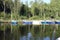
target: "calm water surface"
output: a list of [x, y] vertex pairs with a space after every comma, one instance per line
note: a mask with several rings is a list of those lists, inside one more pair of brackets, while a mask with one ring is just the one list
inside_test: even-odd
[[[56, 35], [58, 34], [56, 30], [53, 29], [54, 27], [50, 25], [46, 26], [42, 25], [44, 26], [36, 26], [28, 25], [24, 26], [12, 26], [12, 29], [11, 26], [6, 28], [6, 25], [5, 27], [2, 27], [6, 29], [4, 31], [0, 30], [0, 40], [56, 40], [56, 37], [57, 39], [60, 35]], [[14, 28], [15, 27], [17, 28]], [[58, 31], [59, 31], [59, 30], [58, 29]]]

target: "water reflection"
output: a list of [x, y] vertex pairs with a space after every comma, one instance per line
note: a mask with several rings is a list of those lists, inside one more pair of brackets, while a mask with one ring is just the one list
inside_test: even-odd
[[55, 40], [56, 29], [55, 31], [54, 29], [52, 36], [52, 40]]
[[3, 40], [4, 33], [1, 29], [0, 32], [0, 39]]
[[55, 40], [60, 40], [60, 37], [59, 37]]
[[[48, 28], [50, 27], [47, 27], [46, 25], [46, 29], [48, 30], [42, 31], [43, 30], [43, 26], [42, 29], [40, 25], [40, 27], [38, 26], [33, 27], [31, 26], [32, 27], [26, 26], [23, 26], [19, 27], [19, 28], [15, 30], [15, 29], [12, 30], [12, 34], [11, 32], [11, 28], [9, 27], [6, 28], [5, 31], [4, 31], [0, 30], [0, 40], [50, 40], [54, 40], [55, 37], [55, 40], [60, 40], [60, 37], [56, 39], [55, 36], [56, 32], [55, 34], [55, 31], [53, 31], [51, 32], [52, 29], [50, 28], [51, 29], [47, 29]], [[30, 29], [29, 30], [29, 28], [30, 28]], [[49, 30], [50, 30], [50, 31], [49, 32]], [[5, 35], [4, 33], [5, 32]], [[50, 33], [50, 34], [49, 35], [49, 33]], [[5, 36], [5, 39], [4, 38]]]
[[[40, 37], [33, 37], [30, 31], [27, 35], [28, 36], [24, 36], [20, 37], [20, 40], [40, 40]], [[50, 37], [48, 36], [46, 37], [44, 37], [43, 40], [50, 40]]]
[[49, 38], [48, 36], [43, 39], [44, 40], [50, 40], [50, 36]]
[[27, 36], [24, 36], [20, 37], [20, 40], [27, 40], [26, 37]]
[[33, 39], [31, 32], [28, 32], [26, 36], [22, 36], [21, 35], [20, 40], [31, 40], [32, 37]]
[[32, 35], [30, 31], [27, 36], [27, 40], [30, 40], [32, 37]]

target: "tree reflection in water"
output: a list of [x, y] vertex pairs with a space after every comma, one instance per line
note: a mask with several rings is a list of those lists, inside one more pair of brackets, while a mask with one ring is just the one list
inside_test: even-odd
[[[18, 39], [18, 40], [41, 40], [42, 38], [43, 40], [51, 40], [51, 38], [54, 38], [51, 35], [53, 35], [53, 30], [52, 29], [54, 29], [51, 26], [48, 27], [46, 26], [46, 28], [47, 29], [46, 32], [44, 32], [43, 34], [41, 33], [42, 31], [41, 31], [43, 28], [41, 29], [40, 26], [37, 26], [33, 28], [33, 27], [31, 27], [29, 32], [29, 27], [25, 26], [19, 27], [20, 28], [14, 31], [13, 31], [13, 33], [11, 33], [11, 28], [6, 28], [6, 30], [5, 30], [5, 35], [4, 35], [4, 31], [0, 30], [0, 40], [4, 40], [4, 36], [5, 36], [5, 40], [17, 40]], [[56, 40], [59, 40], [56, 36], [57, 39]], [[57, 34], [58, 32], [56, 31]], [[51, 34], [49, 34], [51, 32]], [[17, 35], [17, 33], [19, 34]], [[52, 30], [52, 33], [51, 30]], [[17, 32], [17, 31], [19, 31]], [[44, 36], [44, 35], [46, 35]], [[58, 36], [58, 37], [60, 37]], [[51, 27], [51, 28], [50, 27]], [[48, 28], [48, 29], [47, 28]], [[51, 29], [52, 28], [52, 29]], [[50, 31], [49, 30], [50, 30]], [[43, 34], [44, 34], [44, 35]], [[43, 35], [43, 36], [42, 36]], [[41, 37], [42, 36], [42, 37]]]

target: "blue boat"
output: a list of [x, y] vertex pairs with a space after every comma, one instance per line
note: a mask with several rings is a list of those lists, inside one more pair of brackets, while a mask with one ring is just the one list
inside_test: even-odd
[[55, 24], [55, 22], [40, 22], [43, 24]]
[[47, 22], [47, 24], [55, 24], [55, 22]]
[[60, 22], [55, 22], [55, 24], [60, 24]]
[[31, 22], [25, 22], [24, 20], [23, 24], [27, 25], [31, 25], [33, 23]]
[[47, 24], [47, 22], [40, 22], [43, 24]]
[[15, 20], [12, 20], [11, 23], [13, 25], [17, 25], [19, 23]]

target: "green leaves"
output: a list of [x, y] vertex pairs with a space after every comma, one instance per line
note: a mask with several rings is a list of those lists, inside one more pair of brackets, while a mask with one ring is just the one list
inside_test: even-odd
[[[6, 15], [5, 15], [7, 18], [10, 18], [11, 16], [12, 15], [13, 19], [15, 19], [17, 16], [20, 16], [18, 17], [18, 20], [19, 18], [25, 19], [25, 16], [27, 19], [31, 19], [32, 18], [32, 19], [38, 19], [38, 18], [40, 19], [42, 18], [45, 17], [46, 20], [48, 18], [48, 20], [52, 14], [52, 16], [55, 16], [55, 18], [58, 18], [59, 19], [60, 18], [60, 1], [58, 0], [56, 1], [56, 0], [51, 0], [51, 3], [50, 4], [47, 4], [41, 1], [41, 0], [35, 0], [35, 2], [32, 1], [30, 2], [31, 7], [28, 6], [28, 1], [26, 1], [26, 4], [23, 4], [23, 3], [18, 2], [19, 0], [15, 0], [14, 2], [12, 0], [3, 0], [5, 2], [5, 9], [6, 11], [5, 11], [6, 13], [5, 13]], [[0, 13], [1, 14], [0, 17], [4, 17], [4, 15], [2, 15], [3, 14], [3, 12]], [[7, 14], [7, 12], [9, 12], [7, 9], [9, 9], [11, 14]], [[9, 15], [8, 17], [7, 15]], [[31, 16], [30, 18], [29, 16]], [[20, 17], [23, 16], [23, 17]], [[37, 16], [37, 17], [34, 16]], [[30, 15], [30, 14], [32, 14]], [[56, 16], [58, 16], [56, 17]], [[37, 18], [37, 17], [39, 17]], [[1, 3], [0, 3], [1, 4]], [[0, 6], [1, 7], [1, 6]], [[30, 13], [29, 12], [30, 12]], [[13, 15], [12, 15], [13, 14]], [[32, 15], [32, 16], [31, 15]], [[14, 17], [13, 17], [14, 16]], [[23, 18], [24, 17], [24, 18]]]

